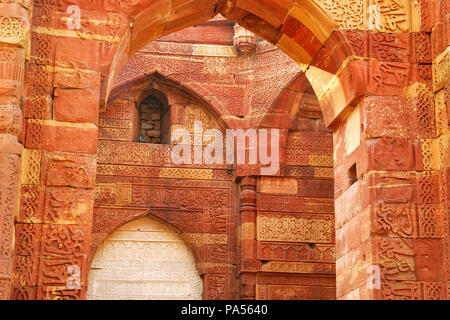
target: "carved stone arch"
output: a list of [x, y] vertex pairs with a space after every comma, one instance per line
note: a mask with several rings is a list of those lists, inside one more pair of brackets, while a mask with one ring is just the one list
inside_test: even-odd
[[281, 91], [276, 92], [276, 96], [271, 100], [273, 102], [261, 121], [258, 128], [262, 128], [271, 129], [269, 128], [279, 129], [281, 137], [280, 142], [280, 146], [282, 150], [286, 148], [290, 133], [299, 129], [312, 130], [319, 125], [310, 124], [303, 128], [303, 125], [299, 123], [299, 117], [304, 116], [316, 119], [321, 119], [319, 126], [323, 127], [323, 116], [319, 102], [312, 86], [304, 72], [299, 72], [293, 77]]
[[188, 245], [180, 235], [180, 231], [170, 224], [149, 214], [139, 217], [123, 224], [110, 233], [104, 239], [94, 254], [91, 264], [88, 287], [88, 299], [186, 299], [201, 299], [203, 294], [203, 280], [198, 272], [196, 264], [196, 258]]
[[[62, 240], [48, 230], [48, 203], [41, 199], [54, 187], [70, 200], [79, 198], [79, 193], [86, 193], [88, 201], [79, 216], [63, 217], [56, 228], [63, 234], [85, 235], [81, 244], [83, 252], [89, 251], [92, 213], [93, 178], [82, 182], [71, 179], [73, 168], [84, 167], [91, 178], [95, 177], [97, 130], [95, 117], [82, 113], [83, 117], [57, 112], [68, 101], [85, 108], [67, 108], [72, 111], [89, 110], [96, 114], [99, 103], [104, 103], [120, 67], [143, 43], [212, 17], [219, 11], [276, 44], [302, 65], [320, 100], [326, 124], [336, 129], [335, 174], [340, 184], [335, 194], [337, 215], [338, 243], [337, 273], [342, 280], [338, 284], [337, 297], [342, 298], [426, 299], [443, 297], [447, 290], [445, 263], [436, 262], [430, 265], [436, 278], [431, 278], [414, 269], [413, 252], [394, 239], [401, 237], [409, 248], [421, 248], [420, 242], [433, 242], [439, 249], [447, 247], [448, 229], [441, 216], [446, 209], [445, 192], [448, 188], [448, 151], [448, 121], [439, 120], [436, 127], [430, 116], [447, 114], [446, 106], [449, 55], [447, 38], [442, 36], [449, 7], [438, 1], [420, 1], [422, 24], [418, 21], [419, 1], [319, 0], [339, 24], [322, 42], [320, 32], [308, 29], [308, 20], [315, 16], [296, 9], [300, 2], [313, 5], [319, 1], [260, 1], [248, 0], [218, 1], [171, 1], [137, 0], [133, 1], [70, 1], [80, 5], [83, 13], [82, 30], [67, 30], [66, 2], [36, 1], [35, 5], [13, 2], [1, 3], [2, 27], [19, 26], [0, 39], [1, 53], [11, 46], [19, 53], [12, 63], [2, 63], [7, 76], [0, 89], [15, 106], [9, 113], [22, 107], [23, 92], [28, 91], [24, 111], [26, 122], [24, 168], [37, 169], [35, 163], [72, 162], [56, 180], [48, 179], [46, 165], [31, 179], [25, 175], [21, 182], [24, 199], [18, 216], [13, 208], [4, 208], [6, 225], [2, 231], [6, 248], [1, 255], [4, 278], [0, 279], [0, 297], [7, 297], [11, 287], [23, 297], [43, 299], [84, 298], [85, 290], [66, 293], [61, 288], [67, 276], [63, 269], [56, 269], [51, 247], [46, 243]], [[387, 245], [407, 254], [403, 257], [395, 257], [394, 265], [411, 265], [411, 270], [382, 270], [383, 290], [374, 291], [351, 280], [366, 278], [366, 264], [379, 265]], [[6, 139], [7, 153], [1, 166], [8, 174], [8, 189], [19, 179], [20, 145]], [[21, 281], [11, 285], [12, 243], [13, 232], [11, 224], [14, 216], [18, 217], [16, 228], [17, 239], [28, 237], [31, 227], [35, 239], [26, 250], [17, 246], [15, 256], [19, 257], [15, 270]], [[367, 7], [376, 2], [395, 2], [398, 8], [383, 6], [378, 27], [367, 27]], [[412, 217], [417, 228], [409, 233], [388, 221], [390, 215]], [[358, 242], [358, 226], [362, 226], [370, 246]], [[36, 217], [24, 216], [30, 203], [38, 206]], [[66, 258], [72, 265], [78, 258], [77, 252], [68, 252]], [[430, 255], [435, 262], [448, 257], [436, 257], [440, 250], [433, 250]], [[361, 23], [349, 25], [345, 17], [357, 17]], [[436, 232], [428, 233], [423, 227], [436, 224]], [[354, 15], [350, 11], [356, 7], [342, 4], [361, 3]], [[62, 271], [57, 283], [49, 275]], [[347, 174], [357, 170], [356, 179], [348, 179]], [[17, 203], [18, 196], [12, 195], [10, 203]], [[359, 257], [349, 266], [350, 257]], [[249, 286], [254, 298], [254, 283]], [[223, 297], [221, 288], [215, 296]], [[442, 193], [438, 196], [436, 190], [439, 186]], [[7, 122], [5, 131], [12, 130]], [[402, 294], [413, 291], [415, 296]], [[25, 65], [27, 73], [23, 84]], [[217, 283], [226, 283], [223, 277]], [[424, 254], [415, 249], [417, 255]]]
[[[151, 41], [173, 32], [200, 22], [204, 22], [214, 16], [220, 11], [229, 19], [238, 20], [246, 28], [254, 32], [271, 43], [276, 45], [302, 66], [303, 70], [311, 63], [325, 42], [331, 35], [333, 28], [337, 27], [333, 20], [315, 0], [306, 1], [291, 1], [287, 3], [272, 2], [261, 4], [250, 1], [231, 2], [220, 1], [211, 7], [212, 1], [191, 4], [193, 12], [182, 7], [173, 10], [161, 1], [154, 1], [150, 4], [146, 1], [135, 3], [128, 8], [127, 12], [131, 13], [132, 26], [131, 30], [123, 31], [122, 41], [114, 47], [102, 68], [102, 72], [107, 80], [103, 82], [101, 97], [104, 104], [123, 65], [139, 49]], [[200, 86], [196, 88], [210, 102], [218, 105], [218, 101]], [[330, 78], [325, 75], [318, 79], [312, 76], [312, 80], [320, 82], [315, 86], [318, 90]], [[169, 22], [161, 23], [165, 19]], [[109, 59], [112, 63], [108, 64]]]
[[262, 3], [249, 0], [241, 1], [216, 0], [193, 2], [187, 7], [182, 4], [168, 6], [165, 0], [152, 1], [142, 0], [128, 6], [125, 11], [132, 27], [124, 26], [118, 29], [121, 39], [120, 43], [114, 46], [105, 60], [102, 72], [107, 80], [102, 90], [101, 100], [105, 103], [121, 68], [131, 56], [148, 43], [166, 35], [190, 26], [205, 22], [220, 13], [230, 20], [238, 21], [242, 26], [278, 47], [292, 58], [305, 70], [312, 62], [332, 33], [338, 26], [331, 15], [318, 0], [294, 0], [282, 2], [272, 0]]
[[227, 112], [221, 101], [215, 97], [210, 95], [207, 91], [200, 86], [195, 88], [176, 75], [164, 75], [158, 70], [153, 70], [148, 73], [147, 72], [127, 78], [117, 83], [111, 92], [109, 99], [109, 104], [115, 100], [131, 94], [131, 98], [138, 102], [150, 94], [152, 90], [159, 91], [166, 97], [162, 98], [167, 100], [168, 105], [177, 104], [184, 104], [187, 100], [192, 99], [196, 100], [209, 112], [216, 118], [224, 129], [229, 128], [233, 125], [230, 120], [223, 116]]
[[[379, 6], [380, 11], [374, 26], [368, 22], [373, 17], [366, 12], [372, 1], [364, 0], [339, 5], [339, 1], [329, 0], [298, 0], [282, 1], [270, 0], [262, 2], [250, 0], [225, 0], [193, 1], [187, 6], [183, 3], [172, 3], [168, 6], [166, 0], [141, 0], [125, 6], [119, 10], [126, 14], [121, 26], [117, 26], [118, 43], [112, 46], [103, 64], [102, 72], [105, 79], [101, 97], [102, 105], [106, 101], [110, 91], [121, 68], [132, 55], [149, 42], [184, 28], [204, 22], [220, 13], [228, 19], [237, 21], [243, 26], [278, 47], [300, 65], [305, 72], [320, 100], [326, 124], [329, 125], [339, 117], [344, 108], [365, 92], [364, 79], [371, 71], [367, 64], [361, 64], [355, 57], [367, 58], [368, 30], [382, 31], [386, 33], [419, 32], [419, 6], [416, 0], [399, 5], [393, 17], [389, 5]], [[341, 72], [345, 66], [351, 74]]]
[[[200, 260], [202, 254], [199, 248], [195, 246], [195, 243], [191, 241], [192, 239], [185, 236], [186, 230], [175, 222], [171, 221], [165, 216], [157, 212], [159, 211], [150, 209], [148, 210], [125, 210], [128, 212], [124, 215], [117, 214], [114, 210], [110, 210], [108, 214], [102, 214], [101, 219], [94, 220], [93, 229], [93, 233], [94, 237], [89, 257], [89, 263], [91, 264], [98, 249], [104, 242], [107, 238], [109, 236], [125, 225], [137, 220], [148, 217], [162, 224], [166, 224], [183, 239], [197, 262]], [[201, 275], [205, 274], [203, 269], [198, 265], [198, 270]]]
[[[131, 39], [129, 47], [131, 55], [148, 42], [162, 36], [193, 25], [205, 22], [220, 13], [230, 20], [238, 20], [241, 25], [270, 42], [282, 46], [289, 47], [282, 36], [293, 31], [291, 27], [302, 27], [304, 35], [307, 34], [323, 43], [337, 25], [330, 13], [326, 11], [319, 0], [293, 0], [281, 2], [274, 0], [259, 2], [248, 0], [241, 1], [231, 0], [225, 0], [193, 1], [188, 7], [182, 3], [169, 5], [163, 0], [154, 1], [142, 0], [134, 3], [123, 11], [132, 17], [133, 25], [131, 32]], [[309, 47], [302, 51], [308, 55]]]

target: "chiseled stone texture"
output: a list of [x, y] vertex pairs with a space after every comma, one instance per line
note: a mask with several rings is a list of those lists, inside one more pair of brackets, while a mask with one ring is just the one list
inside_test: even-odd
[[[113, 238], [117, 232], [149, 235], [144, 227], [129, 232], [115, 229], [151, 214], [173, 226], [182, 235], [177, 244], [191, 248], [203, 286], [196, 286], [197, 298], [212, 299], [439, 299], [449, 298], [450, 245], [448, 215], [450, 188], [449, 149], [450, 0], [435, 0], [220, 0], [52, 1], [0, 1], [0, 175], [7, 173], [0, 186], [0, 300], [12, 293], [12, 299], [86, 299], [91, 254], [106, 252], [108, 243], [125, 244]], [[172, 130], [186, 125], [192, 133], [192, 123], [200, 119], [209, 128], [263, 128], [280, 130], [280, 170], [275, 178], [261, 179], [258, 166], [196, 165], [176, 165], [170, 162], [171, 143], [164, 140]], [[91, 278], [88, 297], [118, 290], [118, 298], [135, 298], [138, 291], [145, 295], [145, 272], [129, 274], [133, 281], [107, 285]], [[165, 114], [139, 117], [137, 108], [146, 96], [162, 92]], [[113, 266], [124, 269], [145, 245], [134, 241]], [[81, 28], [73, 31], [67, 24], [70, 14], [64, 6], [69, 3], [81, 5]], [[159, 293], [179, 289], [183, 292], [173, 298], [186, 297], [186, 283], [176, 281], [177, 272], [172, 272], [171, 284], [152, 288]], [[80, 289], [67, 289], [68, 266], [80, 266]], [[381, 289], [367, 287], [368, 267], [380, 267]], [[151, 258], [138, 261], [155, 264]], [[94, 260], [92, 273], [99, 271]], [[26, 148], [21, 158], [21, 143]], [[114, 274], [105, 277], [115, 282]], [[18, 215], [14, 204], [20, 202]]]
[[196, 268], [194, 257], [184, 241], [171, 227], [149, 217], [144, 217], [124, 225], [108, 236], [104, 242], [98, 249], [92, 262], [89, 276], [88, 299], [95, 300], [118, 300], [122, 299], [155, 300], [159, 299], [170, 300], [197, 300], [202, 298], [203, 284]]
[[[233, 24], [222, 20], [200, 26], [200, 32], [208, 32], [209, 43], [195, 44], [197, 33], [191, 28], [169, 35], [144, 47], [124, 66], [111, 93], [111, 100], [99, 117], [99, 143], [96, 199], [93, 228], [94, 247], [119, 225], [137, 218], [147, 211], [156, 216], [169, 222], [184, 234], [184, 238], [195, 253], [197, 263], [205, 280], [203, 298], [208, 299], [335, 299], [332, 133], [325, 128], [319, 104], [311, 86], [296, 64], [278, 49], [264, 41], [258, 41], [255, 51], [244, 56], [238, 56], [232, 41]], [[225, 133], [225, 129], [242, 128], [278, 128], [282, 131], [281, 143], [284, 150], [280, 156], [281, 166], [279, 176], [258, 178], [252, 196], [258, 203], [251, 214], [248, 188], [234, 195], [234, 174], [242, 177], [260, 174], [259, 167], [212, 164], [174, 165], [170, 156], [173, 145], [150, 140], [148, 134], [156, 129], [164, 131], [164, 123], [152, 119], [164, 119], [164, 115], [170, 118], [172, 131], [183, 127], [193, 135], [194, 121], [202, 121], [202, 130], [215, 129]], [[150, 94], [156, 97], [168, 111], [155, 116], [144, 107]], [[194, 138], [190, 146], [205, 146], [205, 142]], [[234, 196], [241, 198], [240, 208], [235, 206]], [[247, 211], [240, 217], [235, 213], [239, 210]], [[237, 273], [232, 264], [238, 264]]]

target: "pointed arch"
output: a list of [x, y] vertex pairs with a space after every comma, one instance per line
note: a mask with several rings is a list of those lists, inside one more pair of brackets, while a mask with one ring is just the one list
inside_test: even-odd
[[253, 0], [192, 0], [167, 3], [167, 0], [141, 0], [128, 5], [125, 11], [128, 17], [129, 27], [124, 27], [119, 36], [120, 40], [108, 56], [110, 63], [106, 62], [103, 69], [105, 79], [101, 96], [101, 105], [104, 105], [114, 85], [115, 80], [122, 67], [131, 56], [148, 43], [166, 35], [190, 26], [203, 23], [220, 13], [228, 19], [238, 21], [242, 26], [278, 47], [287, 54], [305, 70], [312, 62], [332, 33], [338, 26], [333, 19], [323, 8], [318, 0], [295, 0], [279, 1], [271, 0], [262, 2]]
[[198, 101], [210, 112], [216, 117], [225, 128], [230, 128], [232, 125], [227, 118], [222, 116], [222, 115], [226, 114], [226, 109], [222, 102], [216, 97], [208, 92], [205, 88], [188, 83], [180, 76], [176, 74], [172, 75], [165, 75], [159, 70], [152, 69], [148, 72], [145, 70], [130, 76], [117, 83], [111, 92], [109, 99], [109, 102], [111, 102], [133, 89], [136, 90], [141, 90], [144, 94], [152, 89], [160, 89], [160, 91], [166, 91], [167, 99], [168, 104], [176, 103], [177, 98], [170, 94], [167, 89], [174, 89], [187, 95], [192, 97]]
[[198, 272], [195, 258], [189, 247], [181, 237], [178, 231], [170, 225], [150, 216], [146, 215], [123, 224], [105, 238], [95, 254], [91, 266], [89, 274], [88, 299], [113, 299], [201, 299], [203, 292], [203, 281]]

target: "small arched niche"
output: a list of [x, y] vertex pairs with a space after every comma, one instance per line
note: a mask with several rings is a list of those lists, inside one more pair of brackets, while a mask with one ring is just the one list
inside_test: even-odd
[[138, 109], [138, 115], [137, 119], [138, 121], [135, 125], [135, 127], [138, 131], [136, 136], [138, 137], [138, 142], [144, 143], [163, 144], [170, 144], [171, 136], [171, 116], [170, 107], [167, 102], [167, 98], [161, 92], [154, 91], [143, 99], [140, 103]]
[[147, 216], [126, 224], [108, 236], [103, 243], [97, 250], [91, 265], [88, 286], [88, 300], [131, 300], [135, 299], [142, 300], [202, 300], [203, 282], [196, 268], [194, 256], [184, 241], [172, 227], [153, 218]]

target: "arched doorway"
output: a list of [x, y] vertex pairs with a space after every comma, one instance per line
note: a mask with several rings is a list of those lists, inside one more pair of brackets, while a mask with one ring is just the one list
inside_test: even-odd
[[153, 218], [146, 216], [124, 225], [108, 236], [98, 249], [92, 262], [89, 275], [88, 300], [118, 300], [122, 299], [157, 300], [161, 299], [168, 300], [186, 299], [191, 300], [197, 300], [202, 298], [203, 287], [202, 280], [196, 269], [194, 258], [188, 247], [178, 234], [168, 225], [160, 222]]

